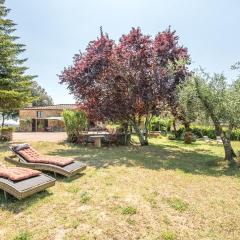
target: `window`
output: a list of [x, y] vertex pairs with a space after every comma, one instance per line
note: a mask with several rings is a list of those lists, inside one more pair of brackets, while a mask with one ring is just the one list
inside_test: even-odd
[[37, 118], [43, 118], [44, 116], [43, 112], [41, 111], [37, 111]]

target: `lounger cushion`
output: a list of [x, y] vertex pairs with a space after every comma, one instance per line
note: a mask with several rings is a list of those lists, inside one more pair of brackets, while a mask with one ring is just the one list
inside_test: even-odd
[[33, 177], [38, 176], [42, 173], [40, 171], [25, 168], [17, 167], [0, 167], [0, 177], [6, 178], [13, 181], [18, 181], [26, 179]]
[[55, 165], [60, 166], [62, 167], [74, 162], [75, 161], [71, 158], [68, 158], [56, 156], [41, 156], [39, 159], [40, 162], [46, 162], [46, 163]]
[[27, 143], [23, 143], [25, 144], [20, 144], [13, 146], [14, 150], [17, 151], [21, 150], [22, 149], [26, 149], [30, 147]]
[[38, 163], [51, 164], [59, 166], [65, 166], [73, 162], [74, 160], [71, 158], [58, 157], [48, 156], [43, 156], [41, 155], [31, 147], [23, 149], [22, 149], [19, 151], [18, 152], [25, 160], [31, 163]]
[[39, 159], [40, 158], [40, 154], [33, 149], [34, 148], [28, 147], [30, 148], [22, 149], [18, 151], [16, 151], [28, 161], [34, 162], [34, 161]]

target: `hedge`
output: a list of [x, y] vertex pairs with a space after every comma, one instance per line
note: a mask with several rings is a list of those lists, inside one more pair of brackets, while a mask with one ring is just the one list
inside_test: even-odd
[[[195, 126], [194, 126], [191, 127], [191, 132], [199, 138], [202, 138], [203, 136], [207, 136], [212, 139], [216, 139], [216, 133], [214, 127]], [[231, 134], [231, 140], [240, 140], [240, 129], [235, 129], [237, 130], [233, 130]], [[181, 127], [177, 132], [177, 136], [179, 137], [183, 136], [182, 135], [185, 131], [184, 127]]]
[[154, 116], [151, 121], [150, 126], [150, 130], [153, 131], [170, 131], [173, 121], [172, 119], [168, 118], [160, 118], [156, 116]]
[[14, 131], [14, 127], [4, 126], [5, 127], [0, 127], [0, 131]]

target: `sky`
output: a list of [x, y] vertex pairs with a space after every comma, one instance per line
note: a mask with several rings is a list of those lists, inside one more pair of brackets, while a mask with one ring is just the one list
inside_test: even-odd
[[169, 26], [178, 33], [180, 44], [188, 48], [192, 61], [191, 69], [201, 66], [208, 72], [213, 73], [213, 72], [224, 73], [230, 81], [235, 77], [236, 73], [229, 69], [231, 65], [240, 60], [240, 33], [239, 29], [240, 19], [240, 1], [238, 0], [161, 0], [20, 0], [6, 0], [6, 6], [12, 9], [9, 16], [17, 24], [17, 30], [14, 34], [20, 37], [19, 42], [26, 44], [26, 51], [23, 56], [28, 58], [26, 64], [29, 68], [28, 73], [39, 76], [35, 79], [48, 93], [53, 99], [55, 104], [66, 103], [75, 103], [74, 98], [69, 93], [66, 85], [60, 85], [57, 75], [66, 67], [72, 64], [72, 58], [79, 50], [84, 51], [89, 41], [96, 39], [99, 34], [99, 29], [101, 25], [104, 32], [108, 33], [111, 38], [117, 41], [122, 35], [128, 33], [132, 27], [140, 27], [144, 33], [153, 36], [158, 32], [164, 30]]

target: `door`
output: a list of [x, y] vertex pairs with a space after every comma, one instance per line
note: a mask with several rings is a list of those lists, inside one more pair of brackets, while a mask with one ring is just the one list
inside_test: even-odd
[[44, 119], [44, 131], [48, 131], [48, 119]]
[[36, 119], [32, 119], [32, 132], [36, 132]]

